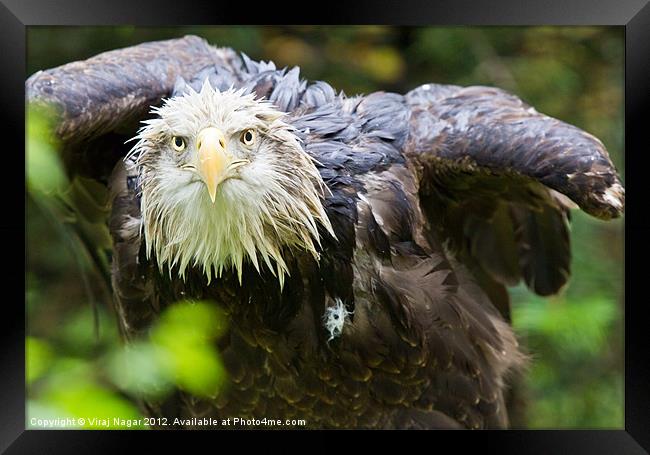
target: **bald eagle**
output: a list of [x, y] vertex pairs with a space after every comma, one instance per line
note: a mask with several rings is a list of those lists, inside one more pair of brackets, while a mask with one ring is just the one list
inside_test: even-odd
[[300, 78], [299, 69], [277, 69], [272, 62], [256, 62], [229, 49], [213, 47], [200, 38], [190, 36], [112, 51], [32, 75], [26, 82], [28, 101], [55, 105], [59, 113], [57, 132], [64, 146], [63, 155], [68, 171], [93, 178], [110, 186], [113, 204], [109, 225], [113, 241], [112, 288], [121, 331], [127, 340], [144, 334], [164, 308], [186, 298], [207, 300], [222, 308], [229, 317], [229, 331], [218, 344], [228, 375], [228, 386], [215, 399], [200, 399], [180, 390], [166, 402], [146, 404], [151, 416], [303, 418], [315, 428], [500, 428], [509, 425], [504, 398], [510, 374], [524, 361], [509, 321], [508, 287], [522, 281], [538, 295], [554, 295], [565, 285], [570, 275], [569, 210], [577, 207], [602, 220], [618, 217], [624, 211], [624, 189], [602, 142], [578, 128], [540, 113], [511, 94], [493, 87], [425, 84], [405, 94], [378, 92], [363, 96], [347, 96], [323, 82], [310, 83]]

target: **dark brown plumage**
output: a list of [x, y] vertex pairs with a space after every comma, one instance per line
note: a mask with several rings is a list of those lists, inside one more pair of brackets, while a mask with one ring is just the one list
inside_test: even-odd
[[[148, 403], [148, 413], [163, 416], [305, 418], [310, 427], [477, 428], [508, 426], [504, 396], [508, 372], [519, 367], [523, 361], [509, 323], [509, 303], [506, 287], [523, 280], [538, 295], [556, 294], [569, 278], [570, 254], [567, 213], [576, 204], [591, 215], [607, 220], [622, 214], [625, 193], [602, 142], [582, 130], [539, 113], [514, 96], [495, 88], [427, 84], [403, 95], [380, 92], [348, 99], [323, 82], [308, 84], [300, 79], [298, 69], [276, 70], [273, 64], [240, 59], [232, 50], [212, 48], [196, 36], [111, 52], [33, 75], [27, 82], [28, 100], [55, 103], [61, 112], [58, 132], [64, 143], [67, 169], [109, 183], [112, 191], [113, 287], [123, 335], [128, 339], [143, 333], [163, 308], [184, 297], [207, 299], [224, 308], [230, 319], [229, 332], [219, 345], [229, 376], [228, 387], [214, 400], [199, 400], [180, 391], [166, 403]], [[135, 122], [144, 118], [150, 105], [158, 105], [163, 97], [183, 93], [187, 85], [197, 88], [206, 80], [221, 91], [233, 86], [269, 100], [286, 113], [306, 152], [318, 161], [318, 170], [329, 191], [322, 202], [336, 238], [322, 229], [319, 259], [300, 251], [283, 251], [290, 273], [282, 289], [270, 272], [245, 263], [242, 282], [230, 271], [208, 285], [201, 270], [190, 269], [185, 280], [159, 271], [155, 256], [147, 261], [140, 232], [139, 170], [121, 162], [128, 149], [117, 144], [134, 134]], [[340, 335], [332, 338], [323, 325], [324, 314], [341, 303], [349, 315]]]

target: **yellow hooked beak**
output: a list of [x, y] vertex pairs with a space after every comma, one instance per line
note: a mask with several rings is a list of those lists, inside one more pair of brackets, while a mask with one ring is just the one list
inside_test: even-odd
[[213, 127], [209, 127], [200, 131], [197, 137], [198, 154], [199, 162], [199, 172], [203, 180], [207, 187], [210, 198], [213, 203], [215, 202], [217, 187], [225, 179], [228, 168], [232, 161], [232, 157], [226, 152], [226, 142], [225, 137], [222, 131]]

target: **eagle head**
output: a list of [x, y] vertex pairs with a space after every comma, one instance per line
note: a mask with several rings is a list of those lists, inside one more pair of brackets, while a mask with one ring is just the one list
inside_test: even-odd
[[213, 277], [220, 277], [224, 270], [235, 270], [241, 284], [243, 263], [250, 261], [258, 271], [264, 264], [276, 275], [282, 286], [287, 267], [282, 254], [287, 249], [301, 249], [318, 258], [319, 224], [333, 235], [332, 228], [322, 205], [322, 199], [325, 186], [312, 158], [304, 151], [294, 129], [283, 120], [284, 115], [270, 103], [239, 90], [218, 91], [206, 80], [199, 92], [188, 86], [183, 94], [166, 99], [162, 106], [153, 108], [154, 118], [147, 120], [134, 138], [137, 142], [128, 156], [138, 169], [141, 200], [142, 226], [148, 258], [154, 253], [161, 271], [166, 264], [171, 275], [173, 269], [184, 279], [187, 267], [198, 267], [204, 272], [209, 283]]

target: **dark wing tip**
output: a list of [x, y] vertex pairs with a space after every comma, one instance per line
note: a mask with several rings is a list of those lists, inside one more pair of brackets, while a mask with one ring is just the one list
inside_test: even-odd
[[600, 219], [607, 220], [618, 218], [624, 213], [625, 199], [625, 189], [618, 181], [605, 189], [604, 191], [593, 194], [589, 200], [580, 205], [587, 213]]
[[588, 133], [570, 125], [562, 124], [569, 146], [569, 153], [561, 154], [561, 151], [555, 151], [561, 156], [557, 161], [559, 169], [568, 170], [565, 185], [559, 185], [566, 195], [573, 199], [586, 213], [603, 220], [608, 220], [620, 217], [624, 213], [625, 201], [625, 190], [621, 182], [617, 171], [604, 145], [600, 140]]

